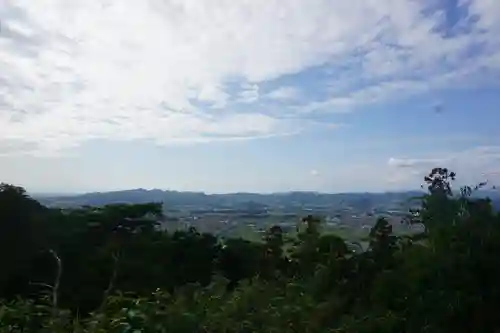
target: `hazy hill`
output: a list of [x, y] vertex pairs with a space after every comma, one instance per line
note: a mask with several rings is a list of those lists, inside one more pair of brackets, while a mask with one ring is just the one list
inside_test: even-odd
[[275, 207], [280, 206], [326, 206], [339, 205], [357, 207], [379, 206], [396, 202], [406, 201], [413, 197], [421, 195], [419, 191], [405, 192], [369, 193], [341, 193], [333, 194], [310, 192], [295, 192], [268, 194], [248, 193], [213, 194], [207, 194], [200, 192], [185, 192], [154, 190], [134, 189], [122, 191], [88, 193], [79, 195], [49, 196], [35, 196], [39, 201], [48, 206], [71, 207], [88, 205], [97, 206], [114, 203], [132, 203], [161, 202], [169, 207], [188, 206], [211, 207], [232, 207], [251, 204], [255, 206]]

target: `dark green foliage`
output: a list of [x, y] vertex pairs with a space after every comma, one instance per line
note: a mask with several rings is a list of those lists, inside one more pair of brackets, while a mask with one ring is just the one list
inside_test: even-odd
[[274, 332], [500, 332], [500, 264], [500, 217], [488, 199], [472, 199], [472, 193], [483, 185], [463, 188], [458, 196], [453, 195], [452, 183], [456, 175], [445, 168], [435, 168], [425, 179], [429, 192], [421, 200], [421, 206], [404, 221], [423, 224], [425, 232], [411, 236], [395, 236], [387, 219], [379, 218], [370, 232], [367, 251], [353, 251], [353, 246], [337, 236], [321, 233], [321, 218], [306, 216], [297, 229], [297, 236], [290, 239], [278, 225], [270, 228], [259, 244], [240, 239], [223, 239], [191, 229], [172, 233], [160, 230], [157, 222], [161, 217], [161, 204], [115, 205], [68, 210], [47, 209], [26, 195], [23, 189], [3, 184], [0, 188], [0, 266], [0, 332], [121, 332], [209, 332], [213, 333]]
[[41, 243], [43, 239], [44, 229], [43, 220], [46, 215], [48, 210], [36, 201], [28, 197], [24, 189], [6, 184], [1, 183], [0, 188], [0, 294], [12, 296], [22, 291], [26, 276], [30, 266], [30, 261], [42, 250]]
[[217, 268], [220, 274], [229, 280], [227, 288], [232, 291], [237, 286], [240, 281], [257, 276], [262, 262], [262, 254], [265, 250], [264, 245], [241, 239], [227, 239], [224, 243], [217, 261]]

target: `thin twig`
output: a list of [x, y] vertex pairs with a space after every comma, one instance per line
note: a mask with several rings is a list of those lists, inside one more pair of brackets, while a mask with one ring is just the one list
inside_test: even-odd
[[29, 282], [30, 285], [36, 286], [40, 286], [48, 288], [52, 290], [53, 288], [53, 286], [49, 284], [43, 283]]
[[60, 258], [56, 252], [52, 249], [49, 250], [50, 254], [51, 253], [57, 264], [57, 272], [56, 276], [52, 290], [52, 304], [54, 309], [57, 308], [58, 304], [58, 293], [60, 285], [60, 281], [62, 273], [62, 262]]
[[113, 289], [117, 277], [119, 264], [119, 254], [114, 254], [112, 255], [114, 264], [113, 266], [113, 270], [108, 286], [104, 292], [103, 296], [103, 300], [100, 307], [102, 309], [104, 306], [107, 300], [109, 295]]

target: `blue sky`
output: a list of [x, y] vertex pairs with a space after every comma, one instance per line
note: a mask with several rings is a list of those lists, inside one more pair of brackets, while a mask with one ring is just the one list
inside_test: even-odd
[[140, 187], [214, 192], [311, 190], [328, 192], [401, 190], [418, 187], [425, 172], [439, 164], [455, 169], [463, 183], [500, 180], [500, 138], [497, 125], [500, 118], [500, 2], [495, 0], [359, 0], [355, 1], [311, 0], [198, 1], [194, 0], [94, 0], [0, 0], [0, 180], [20, 185], [33, 192], [74, 192], [114, 190]]

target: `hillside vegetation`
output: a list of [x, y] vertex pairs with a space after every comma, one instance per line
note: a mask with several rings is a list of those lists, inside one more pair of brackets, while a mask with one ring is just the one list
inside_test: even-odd
[[0, 188], [0, 332], [94, 333], [107, 332], [187, 332], [234, 333], [259, 332], [500, 332], [500, 264], [500, 215], [493, 209], [490, 200], [472, 197], [475, 188], [463, 187], [458, 196], [453, 194], [452, 183], [456, 175], [445, 168], [434, 168], [425, 180], [428, 191], [421, 199], [421, 207], [408, 213], [401, 223], [423, 224], [422, 233], [397, 236], [386, 219], [379, 218], [369, 234], [367, 251], [331, 233], [322, 233], [322, 220], [314, 216], [307, 216], [300, 220], [294, 237], [290, 237], [278, 226], [270, 227], [260, 243], [239, 239], [220, 239], [212, 234], [199, 232], [195, 229], [173, 232], [158, 228], [157, 224], [163, 212], [161, 203], [122, 204], [64, 210], [46, 207], [27, 195], [22, 188], [3, 183]]

